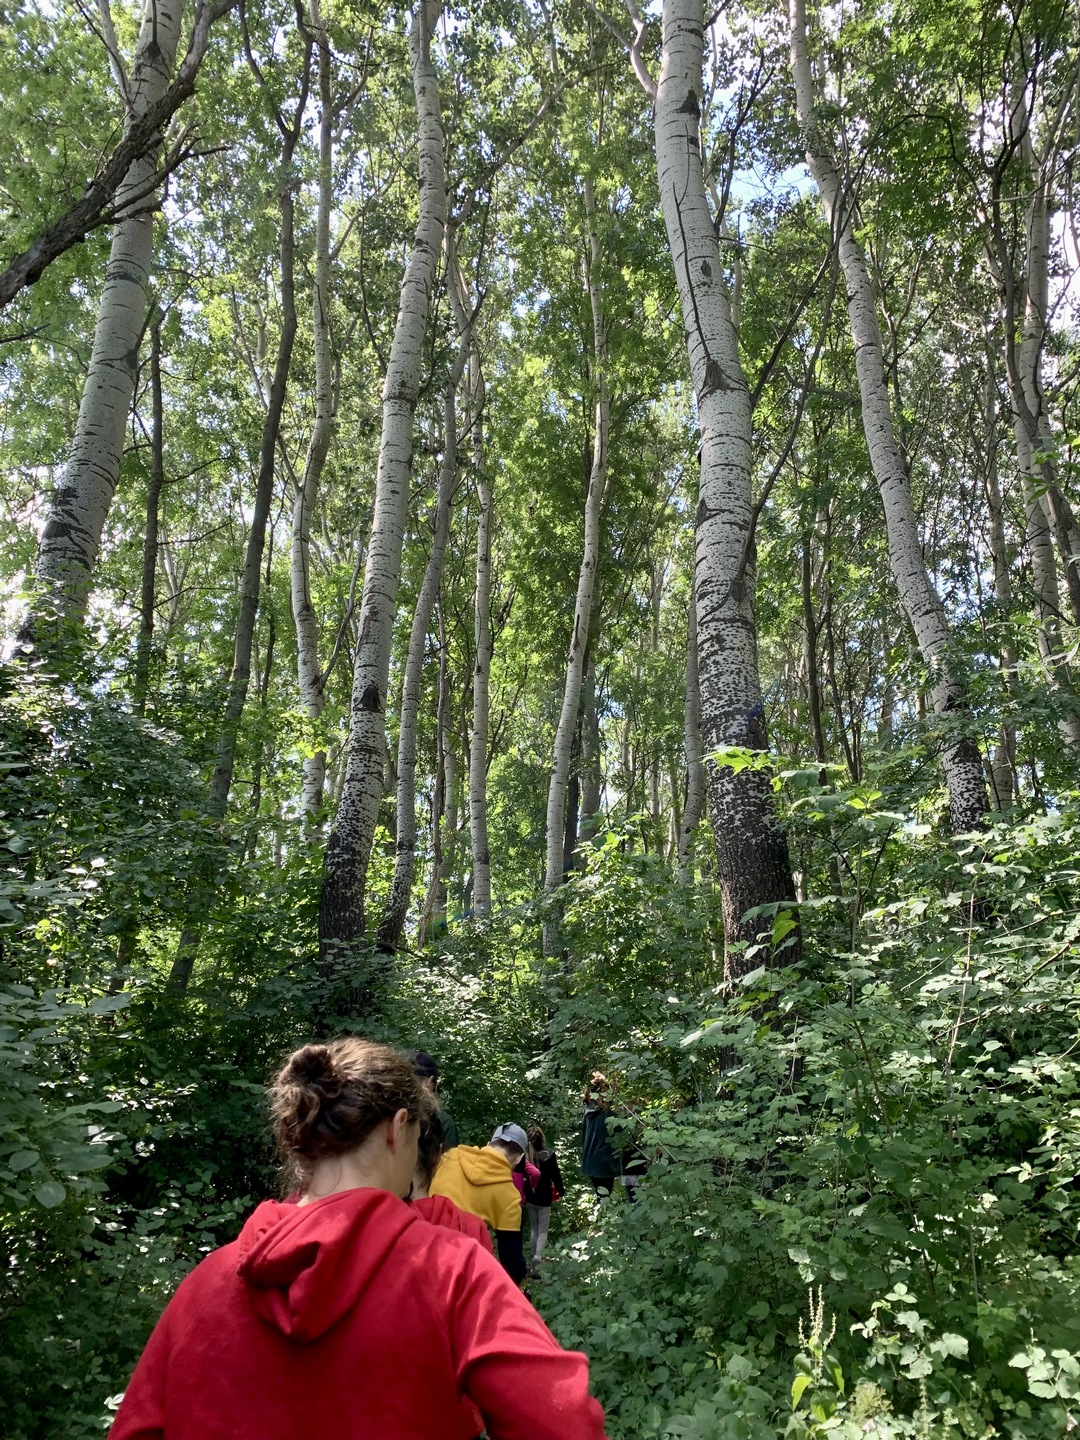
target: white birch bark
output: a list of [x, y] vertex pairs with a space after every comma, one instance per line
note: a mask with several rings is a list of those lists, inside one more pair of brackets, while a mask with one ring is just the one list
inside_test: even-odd
[[429, 45], [441, 10], [440, 0], [419, 0], [413, 7], [408, 46], [419, 128], [419, 211], [413, 245], [404, 275], [395, 330], [383, 390], [383, 410], [373, 523], [366, 561], [353, 679], [347, 768], [338, 816], [326, 849], [319, 924], [322, 947], [355, 941], [363, 937], [366, 882], [382, 787], [386, 694], [403, 538], [411, 478], [414, 420], [432, 292], [443, 241], [446, 201], [441, 104]]
[[935, 713], [949, 723], [942, 754], [953, 832], [968, 831], [981, 825], [988, 804], [980, 754], [974, 739], [959, 727], [966, 710], [966, 693], [952, 657], [952, 635], [945, 609], [927, 574], [907, 474], [898, 444], [886, 382], [876, 296], [863, 250], [856, 236], [853, 197], [846, 193], [816, 112], [806, 30], [805, 0], [790, 0], [790, 54], [798, 121], [809, 165], [836, 241], [845, 282], [865, 436], [885, 515], [891, 570], [924, 661], [932, 674], [932, 701]]
[[[546, 813], [546, 839], [545, 890], [552, 891], [561, 883], [564, 871], [565, 810], [571, 754], [578, 720], [583, 670], [586, 655], [599, 550], [600, 520], [606, 484], [610, 405], [608, 387], [607, 338], [603, 291], [600, 276], [600, 242], [596, 222], [594, 189], [590, 175], [583, 180], [589, 244], [588, 284], [593, 330], [593, 381], [595, 390], [593, 450], [585, 508], [583, 544], [561, 710], [555, 737]], [[545, 953], [549, 953], [555, 937], [550, 923], [545, 925]]]
[[698, 633], [695, 588], [692, 582], [688, 610], [688, 632], [686, 662], [686, 693], [684, 705], [684, 748], [687, 774], [686, 797], [678, 833], [678, 870], [681, 884], [692, 884], [694, 877], [692, 847], [694, 835], [704, 813], [706, 784], [701, 731], [701, 703], [698, 670]]
[[[705, 188], [699, 131], [704, 43], [703, 0], [664, 0], [662, 65], [655, 107], [656, 154], [662, 208], [679, 294], [701, 435], [701, 469], [697, 515], [695, 574], [703, 740], [707, 753], [728, 746], [765, 749], [764, 713], [759, 681], [754, 610], [755, 569], [749, 537], [752, 522], [750, 397], [740, 362], [716, 234]], [[746, 769], [736, 773], [711, 761], [706, 775], [722, 890], [729, 974], [759, 963], [761, 956], [745, 961], [737, 942], [755, 942], [772, 921], [744, 918], [749, 909], [795, 898], [786, 838], [773, 819], [769, 781], [762, 772]]]
[[451, 519], [451, 499], [457, 471], [458, 445], [455, 396], [468, 358], [470, 335], [466, 330], [444, 395], [443, 450], [439, 471], [431, 547], [414, 612], [402, 689], [397, 764], [395, 869], [378, 932], [379, 949], [395, 951], [404, 928], [413, 884], [417, 827], [415, 787], [417, 737], [424, 659], [431, 619], [441, 582]]
[[[311, 17], [318, 58], [318, 80], [320, 103], [319, 160], [312, 312], [315, 377], [315, 415], [301, 479], [293, 505], [291, 555], [291, 601], [297, 645], [297, 672], [301, 703], [309, 719], [317, 725], [325, 704], [325, 677], [320, 665], [318, 622], [311, 595], [310, 574], [310, 530], [313, 511], [332, 438], [334, 406], [334, 376], [330, 323], [330, 216], [332, 200], [333, 120], [331, 51], [318, 0], [311, 0]], [[303, 762], [300, 810], [308, 826], [314, 830], [323, 806], [326, 764], [326, 752], [320, 748]]]
[[[40, 637], [42, 624], [52, 615], [69, 622], [81, 622], [86, 610], [92, 576], [119, 476], [127, 420], [134, 393], [140, 340], [146, 317], [156, 198], [146, 192], [155, 172], [155, 151], [131, 164], [115, 200], [122, 217], [114, 227], [89, 366], [68, 461], [52, 495], [37, 554], [35, 599], [23, 633], [26, 638]], [[128, 86], [128, 110], [135, 118], [146, 114], [168, 90], [181, 30], [183, 0], [145, 0]]]

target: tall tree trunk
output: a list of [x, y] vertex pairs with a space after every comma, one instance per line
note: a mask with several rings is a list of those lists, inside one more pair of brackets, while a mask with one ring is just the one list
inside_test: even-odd
[[692, 852], [694, 835], [704, 813], [706, 790], [706, 781], [701, 729], [701, 699], [698, 669], [698, 637], [696, 588], [692, 578], [688, 610], [688, 628], [686, 662], [686, 691], [684, 705], [684, 748], [686, 763], [686, 798], [678, 834], [678, 868], [681, 884], [693, 883], [695, 869]]
[[474, 607], [474, 667], [472, 681], [472, 717], [469, 735], [469, 827], [472, 867], [473, 911], [486, 914], [491, 908], [490, 856], [487, 813], [487, 775], [490, 726], [490, 674], [492, 647], [490, 614], [493, 499], [491, 479], [485, 463], [484, 416], [486, 389], [479, 346], [473, 328], [475, 320], [469, 288], [457, 257], [456, 240], [452, 232], [447, 245], [448, 292], [459, 336], [474, 334], [468, 365], [468, 411], [472, 458], [477, 500], [477, 520]]
[[988, 804], [979, 747], [964, 723], [968, 706], [965, 688], [953, 654], [953, 638], [944, 605], [931, 584], [925, 567], [908, 477], [897, 441], [885, 376], [875, 293], [866, 259], [855, 232], [855, 209], [852, 196], [845, 191], [816, 112], [806, 33], [805, 0], [790, 0], [790, 46], [797, 115], [808, 162], [836, 241], [845, 282], [865, 436], [885, 515], [891, 568], [900, 597], [925, 662], [934, 675], [932, 697], [935, 712], [947, 725], [942, 756], [949, 797], [951, 826], [958, 833], [981, 826]]
[[134, 667], [133, 696], [135, 713], [141, 717], [145, 715], [155, 617], [156, 571], [158, 545], [160, 495], [164, 482], [163, 437], [163, 404], [161, 374], [161, 328], [164, 316], [159, 309], [154, 316], [151, 327], [151, 385], [152, 407], [151, 434], [151, 466], [147, 495], [140, 598], [140, 622]]
[[[751, 405], [730, 312], [716, 232], [705, 191], [699, 130], [704, 42], [703, 0], [664, 0], [662, 64], [655, 105], [656, 154], [662, 209], [677, 282], [701, 433], [701, 470], [696, 526], [696, 592], [703, 741], [707, 752], [731, 745], [765, 751], [766, 735], [758, 669], [754, 607], [755, 573], [752, 538]], [[758, 917], [745, 919], [751, 908], [791, 901], [795, 895], [786, 836], [774, 821], [768, 777], [753, 767], [737, 772], [710, 760], [707, 777], [728, 948], [726, 966], [733, 975], [761, 962], [747, 959], [740, 942], [767, 941], [772, 925]]]
[[1035, 457], [1044, 440], [1041, 356], [1044, 343], [1047, 299], [1048, 218], [1044, 175], [1048, 156], [1037, 164], [1030, 132], [1027, 79], [1015, 86], [1003, 144], [1009, 153], [1018, 148], [1026, 161], [1032, 197], [1026, 221], [1025, 264], [1017, 277], [1004, 216], [1013, 201], [1002, 192], [1012, 172], [1003, 164], [994, 167], [984, 234], [987, 259], [998, 288], [1002, 309], [1005, 361], [1013, 418], [1015, 442], [1025, 508], [1025, 543], [1031, 559], [1039, 651], [1050, 683], [1067, 704], [1058, 724], [1064, 742], [1072, 752], [1080, 749], [1080, 715], [1067, 656], [1062, 646], [1058, 586], [1049, 497], [1056, 486], [1051, 461], [1037, 462]]
[[[1074, 555], [1073, 534], [1077, 524], [1060, 489], [1052, 456], [1057, 444], [1046, 403], [1043, 367], [1049, 310], [1050, 190], [1056, 151], [1040, 163], [1036, 155], [1029, 116], [1024, 127], [1021, 147], [1033, 191], [1026, 222], [1026, 264], [1021, 341], [1018, 354], [1020, 391], [1015, 407], [1027, 434], [1030, 450], [1032, 481], [1037, 488], [1058, 553], [1074, 624], [1080, 624], [1080, 556]], [[1041, 460], [1034, 459], [1038, 451], [1044, 456]], [[1050, 160], [1051, 171], [1047, 172], [1046, 159]]]
[[[282, 324], [262, 432], [254, 503], [241, 575], [231, 670], [207, 800], [207, 815], [219, 822], [224, 819], [231, 790], [241, 721], [248, 694], [261, 587], [263, 557], [275, 478], [275, 460], [297, 326], [294, 274], [294, 210], [292, 161], [301, 132], [307, 95], [311, 53], [309, 40], [304, 63], [301, 92], [291, 125], [276, 116], [282, 133], [279, 203], [281, 218], [280, 252]], [[199, 925], [189, 921], [182, 932], [169, 977], [170, 990], [184, 992], [190, 981], [200, 937]]]
[[421, 913], [417, 946], [422, 949], [429, 934], [438, 922], [445, 926], [446, 888], [443, 866], [443, 815], [448, 813], [448, 797], [452, 779], [448, 765], [452, 766], [452, 757], [448, 755], [448, 718], [449, 696], [448, 656], [443, 605], [438, 597], [438, 615], [439, 666], [436, 729], [436, 774], [433, 792], [431, 824], [432, 836], [432, 871]]
[[[554, 743], [553, 764], [547, 800], [545, 890], [552, 892], [564, 876], [565, 812], [572, 749], [578, 721], [584, 663], [588, 644], [594, 588], [599, 552], [600, 520], [606, 483], [610, 404], [608, 388], [607, 336], [600, 268], [600, 242], [597, 228], [593, 182], [588, 174], [583, 183], [589, 242], [588, 285], [593, 331], [593, 385], [595, 397], [592, 459], [585, 507], [583, 545], [561, 710]], [[544, 927], [545, 954], [552, 954], [556, 943], [553, 923], [549, 920]]]
[[413, 7], [408, 46], [419, 128], [419, 211], [412, 250], [406, 267], [383, 391], [383, 410], [373, 523], [367, 555], [354, 666], [348, 760], [341, 802], [325, 855], [319, 922], [320, 943], [325, 953], [332, 947], [363, 939], [367, 874], [381, 796], [386, 693], [404, 531], [411, 480], [414, 415], [419, 388], [432, 291], [442, 248], [446, 206], [442, 119], [436, 72], [430, 54], [431, 38], [441, 10], [441, 0], [419, 0]]
[[[43, 643], [43, 628], [54, 616], [61, 625], [80, 622], [85, 615], [93, 572], [119, 476], [127, 420], [134, 392], [140, 339], [146, 318], [156, 199], [147, 189], [155, 174], [155, 150], [132, 163], [115, 198], [121, 218], [114, 228], [89, 365], [69, 459], [52, 495], [38, 550], [32, 606], [22, 630], [23, 641]], [[136, 119], [151, 110], [167, 91], [181, 31], [183, 0], [146, 0], [129, 82], [128, 114]]]
[[470, 336], [466, 330], [444, 395], [443, 446], [437, 489], [432, 545], [414, 612], [402, 690], [397, 768], [395, 869], [377, 936], [380, 949], [393, 952], [401, 939], [411, 894], [415, 867], [416, 827], [415, 781], [418, 722], [424, 657], [432, 613], [441, 582], [451, 516], [451, 498], [457, 471], [458, 444], [455, 397], [467, 361]]
[[[330, 217], [332, 202], [333, 117], [331, 51], [318, 0], [311, 0], [311, 16], [318, 57], [318, 83], [320, 102], [319, 158], [312, 315], [315, 376], [315, 415], [301, 479], [293, 506], [291, 562], [291, 602], [296, 636], [298, 681], [301, 703], [310, 721], [317, 725], [325, 704], [325, 677], [320, 666], [318, 625], [310, 587], [310, 526], [318, 490], [332, 440], [334, 405], [334, 377], [330, 321]], [[314, 831], [322, 810], [327, 756], [321, 747], [304, 759], [300, 808], [308, 827]]]
[[581, 813], [580, 838], [583, 843], [593, 840], [600, 826], [603, 783], [600, 732], [597, 708], [596, 664], [591, 646], [584, 668], [581, 713], [582, 735], [581, 784]]
[[[999, 428], [998, 423], [998, 393], [989, 344], [987, 344], [987, 369], [984, 383], [983, 416], [986, 450], [984, 483], [994, 580], [994, 591], [1000, 631], [999, 655], [1006, 693], [1014, 689], [1016, 656], [1007, 634], [1013, 596], [1005, 527], [1004, 507], [998, 465]], [[990, 768], [994, 803], [997, 810], [1007, 810], [1012, 803], [1015, 792], [1015, 728], [1004, 722], [1000, 728]]]
[[297, 105], [296, 124], [285, 131], [282, 148], [279, 203], [281, 214], [280, 256], [282, 324], [261, 438], [259, 466], [254, 503], [240, 582], [233, 659], [209, 796], [208, 813], [219, 821], [224, 817], [232, 784], [239, 730], [250, 682], [252, 649], [259, 606], [262, 564], [274, 487], [276, 454], [297, 327], [294, 274], [294, 212], [292, 159], [301, 131], [303, 102]]

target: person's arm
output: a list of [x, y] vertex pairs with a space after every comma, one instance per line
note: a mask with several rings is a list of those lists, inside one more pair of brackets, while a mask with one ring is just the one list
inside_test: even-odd
[[598, 1402], [588, 1394], [588, 1359], [581, 1353], [562, 1350], [535, 1310], [502, 1270], [477, 1249], [456, 1277], [453, 1301], [453, 1344], [464, 1394], [480, 1409], [490, 1440], [604, 1440], [603, 1413]]
[[552, 1150], [551, 1159], [551, 1176], [552, 1182], [561, 1194], [566, 1194], [566, 1188], [562, 1178], [557, 1156]]
[[512, 1201], [508, 1195], [496, 1225], [496, 1253], [505, 1271], [516, 1284], [521, 1284], [525, 1279], [527, 1272], [522, 1243], [521, 1223], [522, 1203], [514, 1190]]
[[497, 1230], [495, 1235], [498, 1258], [501, 1265], [516, 1285], [520, 1285], [527, 1276], [527, 1268], [524, 1256], [521, 1229], [515, 1230]]

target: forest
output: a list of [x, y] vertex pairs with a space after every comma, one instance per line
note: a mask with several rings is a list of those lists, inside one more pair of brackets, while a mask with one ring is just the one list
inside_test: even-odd
[[[480, 1145], [500, 1121], [543, 1125], [569, 1182], [533, 1301], [559, 1340], [586, 1352], [612, 1440], [1064, 1438], [1080, 1417], [1080, 19], [1070, 0], [572, 0], [2, 0], [0, 194], [0, 1429], [6, 1440], [81, 1440], [106, 1433], [148, 1332], [180, 1279], [278, 1185], [263, 1088], [289, 1050], [312, 1037], [354, 1033], [436, 1055], [463, 1140]], [[637, 1202], [598, 1206], [577, 1169], [582, 1088], [600, 1067], [618, 1089], [624, 1132], [649, 1160]]]

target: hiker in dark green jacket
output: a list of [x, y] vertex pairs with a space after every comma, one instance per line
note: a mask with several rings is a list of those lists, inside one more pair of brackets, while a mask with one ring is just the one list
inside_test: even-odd
[[594, 1072], [591, 1080], [585, 1087], [583, 1096], [584, 1106], [581, 1131], [581, 1168], [586, 1177], [590, 1180], [597, 1195], [602, 1199], [611, 1195], [619, 1169], [607, 1132], [607, 1119], [610, 1109], [610, 1085], [601, 1072]]

